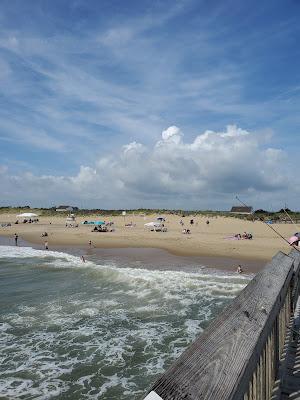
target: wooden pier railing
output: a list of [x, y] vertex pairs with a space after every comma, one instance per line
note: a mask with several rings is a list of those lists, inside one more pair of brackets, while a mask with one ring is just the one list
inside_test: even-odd
[[300, 253], [294, 249], [289, 255], [279, 252], [273, 258], [253, 279], [235, 299], [223, 311], [196, 340], [162, 376], [155, 383], [144, 400], [267, 400], [271, 398], [274, 382], [278, 375], [281, 356], [289, 323], [299, 294], [299, 273]]

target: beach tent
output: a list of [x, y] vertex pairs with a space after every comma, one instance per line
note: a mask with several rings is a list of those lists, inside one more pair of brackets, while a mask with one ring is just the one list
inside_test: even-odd
[[158, 216], [156, 219], [158, 220], [156, 221], [165, 222], [166, 220], [166, 218], [162, 216]]

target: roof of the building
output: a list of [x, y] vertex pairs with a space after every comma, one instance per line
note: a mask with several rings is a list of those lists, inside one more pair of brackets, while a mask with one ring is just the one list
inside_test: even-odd
[[234, 206], [232, 207], [230, 212], [241, 213], [250, 213], [248, 214], [252, 213], [253, 208], [252, 207], [240, 206]]

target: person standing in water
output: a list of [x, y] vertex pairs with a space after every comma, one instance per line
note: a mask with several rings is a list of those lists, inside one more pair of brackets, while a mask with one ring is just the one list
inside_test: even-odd
[[14, 234], [15, 246], [18, 246], [18, 237], [17, 233]]
[[46, 251], [47, 249], [48, 251], [48, 241], [45, 241], [44, 246]]
[[238, 265], [237, 269], [237, 273], [242, 274], [240, 273], [244, 273], [243, 272], [241, 265]]

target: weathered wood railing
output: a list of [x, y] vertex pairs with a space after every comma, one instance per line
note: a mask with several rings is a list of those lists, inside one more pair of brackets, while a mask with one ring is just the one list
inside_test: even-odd
[[299, 273], [300, 253], [294, 249], [289, 255], [279, 252], [265, 268], [259, 272], [230, 305], [226, 307], [223, 311], [180, 357], [155, 383], [146, 397], [147, 400], [182, 400], [267, 400], [271, 398], [272, 389], [279, 370], [280, 360], [289, 323], [294, 307], [299, 295]]

